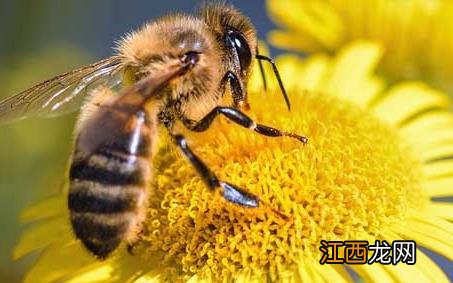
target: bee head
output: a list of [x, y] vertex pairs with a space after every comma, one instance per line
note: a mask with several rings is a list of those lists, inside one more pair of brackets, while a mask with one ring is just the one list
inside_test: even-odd
[[183, 14], [172, 14], [163, 17], [142, 27], [140, 30], [129, 35], [120, 42], [118, 50], [121, 55], [125, 58], [126, 70], [126, 79], [132, 83], [136, 82], [151, 73], [157, 73], [165, 70], [168, 66], [183, 60], [197, 60], [196, 64], [192, 64], [191, 70], [178, 81], [184, 81], [196, 79], [200, 79], [207, 76], [212, 77], [218, 74], [210, 74], [220, 72], [209, 62], [220, 62], [221, 59], [219, 53], [215, 48], [217, 48], [214, 37], [206, 25], [203, 21], [195, 17]]
[[202, 18], [215, 35], [217, 41], [223, 51], [223, 60], [226, 64], [227, 69], [232, 71], [244, 80], [248, 80], [252, 66], [252, 59], [256, 56], [257, 40], [256, 32], [249, 18], [244, 15], [232, 6], [219, 4], [209, 4], [202, 8], [200, 13]]

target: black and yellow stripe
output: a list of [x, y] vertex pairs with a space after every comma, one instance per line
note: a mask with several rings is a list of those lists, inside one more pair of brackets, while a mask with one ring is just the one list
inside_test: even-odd
[[[102, 134], [103, 128], [99, 128], [94, 140], [92, 140], [93, 135], [89, 136], [82, 132], [78, 137], [72, 163], [69, 171], [70, 187], [68, 197], [68, 206], [70, 211], [71, 221], [75, 234], [94, 255], [102, 259], [109, 255], [125, 238], [137, 223], [137, 216], [140, 212], [147, 194], [147, 186], [150, 177], [151, 165], [148, 160], [150, 155], [150, 129], [148, 124], [137, 122], [139, 118], [133, 116], [129, 122], [131, 126], [128, 130], [124, 128]], [[96, 145], [95, 150], [91, 153], [86, 150], [87, 141]]]

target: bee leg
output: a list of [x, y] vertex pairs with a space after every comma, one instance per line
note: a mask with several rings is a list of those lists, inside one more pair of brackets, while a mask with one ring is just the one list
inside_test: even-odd
[[199, 121], [195, 122], [191, 120], [183, 118], [182, 119], [183, 124], [189, 129], [193, 131], [200, 132], [207, 130], [213, 121], [215, 117], [219, 115], [223, 115], [230, 120], [246, 128], [248, 128], [260, 134], [271, 137], [278, 137], [285, 136], [289, 137], [294, 138], [305, 144], [308, 143], [308, 138], [292, 133], [281, 131], [281, 130], [254, 122], [251, 118], [237, 109], [232, 107], [225, 107], [217, 106], [209, 113]]
[[128, 253], [132, 256], [134, 256], [136, 253], [136, 248], [139, 244], [144, 243], [141, 241], [144, 236], [145, 236], [145, 231], [146, 230], [142, 229], [138, 233], [136, 237], [137, 238], [132, 241], [127, 243], [126, 248]]
[[232, 71], [227, 71], [222, 80], [221, 84], [224, 85], [228, 82], [229, 82], [233, 100], [234, 107], [239, 108], [243, 108], [247, 110], [251, 108], [250, 107], [247, 101], [247, 95], [245, 90], [244, 92], [244, 87], [242, 83]]
[[132, 256], [136, 255], [135, 254], [135, 250], [134, 249], [136, 245], [135, 243], [131, 243], [133, 244], [128, 244], [127, 247], [127, 252]]
[[173, 138], [175, 143], [181, 150], [188, 160], [194, 167], [200, 175], [202, 179], [208, 187], [212, 190], [219, 188], [221, 188], [223, 197], [227, 200], [233, 203], [241, 205], [247, 207], [259, 207], [259, 198], [256, 196], [236, 186], [226, 182], [220, 181], [215, 175], [193, 152], [188, 146], [185, 138], [181, 135], [174, 135]]

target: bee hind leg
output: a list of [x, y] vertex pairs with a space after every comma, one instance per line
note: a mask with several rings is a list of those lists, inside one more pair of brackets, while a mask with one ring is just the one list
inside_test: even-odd
[[129, 245], [128, 243], [126, 247], [127, 249], [127, 253], [128, 251], [129, 255], [133, 256], [135, 255], [135, 251], [136, 243], [129, 243]]
[[136, 235], [134, 239], [133, 240], [128, 242], [126, 246], [127, 251], [131, 256], [135, 256], [136, 252], [136, 249], [139, 244], [142, 243], [141, 239], [145, 236], [146, 232], [144, 231], [146, 231], [145, 227], [142, 227]]
[[173, 139], [175, 143], [181, 150], [186, 157], [200, 175], [202, 179], [211, 190], [218, 189], [222, 189], [222, 196], [227, 200], [231, 202], [242, 206], [249, 207], [259, 207], [259, 198], [256, 196], [232, 184], [225, 182], [219, 180], [215, 175], [193, 152], [189, 147], [185, 138], [181, 135], [174, 135]]

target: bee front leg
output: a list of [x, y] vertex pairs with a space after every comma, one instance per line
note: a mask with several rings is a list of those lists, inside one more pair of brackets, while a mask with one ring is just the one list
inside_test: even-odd
[[242, 83], [232, 71], [227, 71], [222, 80], [221, 84], [224, 86], [228, 83], [229, 83], [232, 96], [233, 100], [233, 104], [235, 108], [242, 108], [246, 110], [250, 109], [250, 107], [247, 101], [247, 93], [245, 89], [245, 87]]
[[189, 129], [193, 131], [200, 132], [207, 130], [215, 118], [216, 117], [221, 114], [233, 122], [242, 126], [243, 127], [253, 130], [258, 133], [266, 136], [273, 137], [280, 137], [285, 136], [289, 137], [294, 138], [305, 144], [308, 142], [308, 138], [293, 133], [281, 131], [281, 130], [254, 122], [251, 118], [237, 109], [232, 107], [227, 107], [217, 106], [209, 113], [199, 121], [194, 121], [183, 117], [181, 120], [185, 126]]
[[181, 150], [188, 160], [194, 167], [200, 175], [202, 179], [205, 183], [211, 190], [218, 189], [222, 189], [222, 196], [227, 200], [233, 203], [241, 205], [247, 207], [259, 207], [259, 198], [256, 196], [236, 186], [226, 182], [220, 181], [215, 175], [193, 152], [189, 147], [185, 138], [181, 135], [172, 135], [173, 139], [175, 143]]

